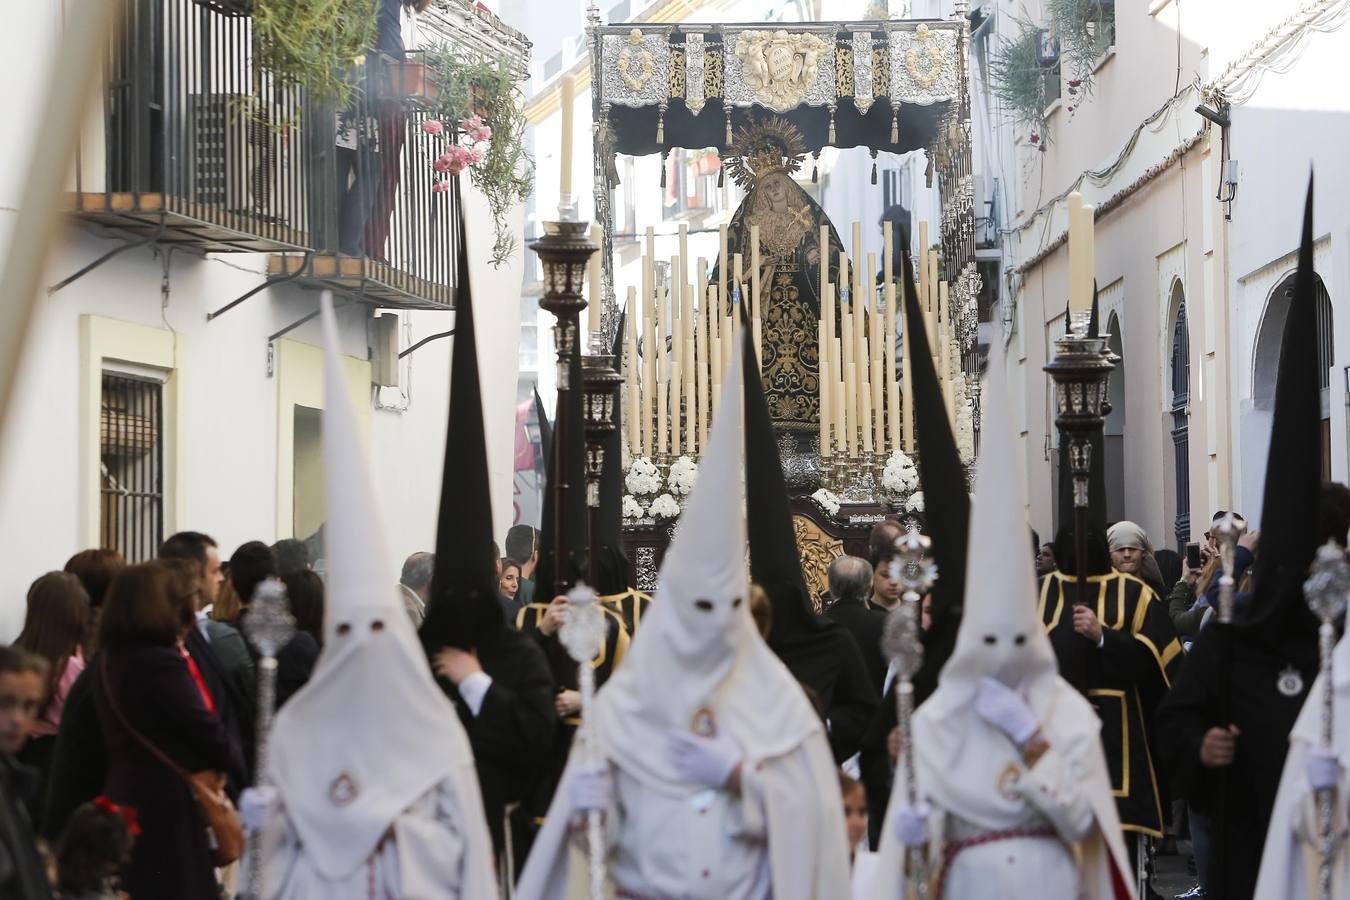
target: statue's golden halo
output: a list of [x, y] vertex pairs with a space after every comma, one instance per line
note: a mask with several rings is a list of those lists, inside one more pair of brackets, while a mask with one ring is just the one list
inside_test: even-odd
[[779, 116], [771, 116], [761, 119], [752, 116], [746, 125], [735, 130], [733, 148], [736, 154], [726, 162], [732, 179], [744, 189], [748, 189], [760, 178], [773, 173], [793, 174], [800, 169], [807, 151], [804, 139], [794, 124]]

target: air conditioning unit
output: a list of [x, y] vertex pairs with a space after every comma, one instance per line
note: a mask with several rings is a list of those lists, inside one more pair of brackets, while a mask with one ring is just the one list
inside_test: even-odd
[[277, 198], [277, 171], [284, 171], [289, 163], [281, 116], [276, 110], [245, 94], [190, 94], [188, 100], [191, 170], [191, 200], [225, 212], [248, 216], [273, 224], [289, 224]]

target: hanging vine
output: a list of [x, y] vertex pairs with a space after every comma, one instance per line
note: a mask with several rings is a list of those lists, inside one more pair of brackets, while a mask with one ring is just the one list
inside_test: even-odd
[[252, 0], [252, 27], [255, 40], [255, 61], [282, 84], [303, 86], [315, 98], [334, 102], [339, 109], [346, 106], [356, 85], [351, 75], [353, 65], [363, 58], [377, 39], [375, 0]]
[[1046, 104], [1046, 77], [1058, 77], [1058, 69], [1048, 69], [1041, 65], [1041, 51], [1042, 31], [1029, 21], [1017, 20], [1017, 33], [1013, 38], [1004, 41], [993, 53], [990, 60], [990, 78], [993, 95], [1011, 112], [1016, 122], [1029, 128], [1031, 143], [1044, 147], [1044, 112]]
[[1048, 0], [1047, 12], [1060, 43], [1062, 63], [1066, 65], [1070, 78], [1068, 85], [1071, 96], [1070, 105], [1075, 108], [1082, 99], [1092, 94], [1094, 70], [1115, 41], [1115, 0]]
[[534, 164], [524, 146], [523, 96], [519, 87], [520, 77], [507, 58], [484, 60], [468, 59], [443, 47], [427, 49], [426, 62], [439, 89], [434, 115], [449, 126], [477, 116], [490, 127], [490, 138], [486, 140], [482, 158], [468, 167], [472, 183], [487, 199], [494, 218], [494, 242], [491, 264], [498, 268], [516, 249], [517, 240], [509, 219], [510, 211], [529, 196], [533, 184]]

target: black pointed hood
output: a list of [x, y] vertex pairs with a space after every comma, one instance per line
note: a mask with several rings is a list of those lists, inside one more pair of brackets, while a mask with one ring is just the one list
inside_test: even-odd
[[[467, 250], [462, 244], [458, 249], [458, 290], [446, 441], [437, 532], [434, 570], [426, 615], [421, 630], [422, 641], [431, 651], [448, 645], [468, 649], [490, 644], [502, 634], [505, 622], [499, 599], [494, 555], [493, 526], [482, 401]], [[454, 179], [455, 207], [459, 212], [458, 233], [465, 234], [462, 209], [459, 199], [459, 179]]]
[[[536, 602], [548, 603], [554, 595], [559, 560], [563, 559], [561, 578], [562, 586], [571, 587], [584, 573], [588, 538], [588, 514], [585, 497], [585, 445], [581, 355], [573, 354], [570, 369], [570, 390], [558, 393], [546, 472], [539, 541], [539, 557], [534, 576]], [[567, 450], [567, 469], [561, 534], [554, 527], [556, 497], [554, 489], [555, 457], [564, 446]]]
[[770, 647], [781, 656], [812, 640], [829, 628], [830, 623], [816, 613], [804, 578], [793, 527], [788, 493], [760, 375], [751, 329], [743, 326], [743, 382], [746, 471], [747, 522], [751, 580], [765, 591], [773, 606], [773, 623], [769, 638]]
[[[613, 414], [615, 429], [604, 441], [604, 456], [600, 486], [600, 518], [599, 529], [600, 547], [594, 549], [599, 554], [596, 569], [597, 584], [593, 587], [602, 595], [621, 593], [628, 589], [628, 564], [623, 552], [622, 519], [622, 499], [625, 491], [622, 468], [623, 404], [617, 402]], [[614, 369], [622, 376], [626, 314], [621, 313], [611, 351]]]
[[[1107, 574], [1111, 569], [1107, 531], [1104, 436], [1102, 430], [1091, 437], [1091, 467], [1089, 479], [1089, 502], [1087, 522], [1088, 575]], [[1059, 571], [1067, 575], [1077, 575], [1074, 527], [1074, 500], [1068, 442], [1064, 435], [1060, 433], [1058, 452], [1058, 528], [1055, 538], [1056, 561]], [[1095, 280], [1087, 334], [1092, 337], [1099, 337], [1099, 299]], [[1066, 333], [1068, 333], [1069, 311], [1066, 306]]]
[[1281, 343], [1260, 526], [1261, 541], [1253, 569], [1253, 590], [1247, 607], [1236, 616], [1238, 626], [1261, 633], [1263, 641], [1302, 636], [1315, 648], [1317, 622], [1303, 599], [1302, 585], [1317, 550], [1319, 529], [1318, 513], [1321, 484], [1321, 423], [1319, 362], [1316, 315], [1316, 278], [1313, 266], [1313, 183], [1310, 177], [1307, 191], [1297, 274]]
[[532, 390], [536, 417], [540, 434], [540, 450], [546, 466], [551, 454], [552, 436], [552, 425], [547, 416], [537, 385]]
[[939, 577], [933, 588], [933, 614], [959, 616], [963, 604], [970, 508], [966, 474], [949, 422], [942, 390], [933, 363], [907, 247], [902, 246], [904, 328], [909, 332], [910, 376], [913, 382], [906, 397], [912, 401], [918, 453], [917, 463], [925, 508], [925, 529], [932, 542], [932, 556], [937, 565]]

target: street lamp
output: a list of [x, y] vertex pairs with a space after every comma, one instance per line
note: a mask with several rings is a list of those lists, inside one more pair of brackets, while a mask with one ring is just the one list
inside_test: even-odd
[[553, 522], [548, 523], [558, 544], [558, 557], [553, 568], [554, 578], [553, 591], [555, 596], [566, 592], [566, 563], [563, 537], [569, 467], [567, 431], [570, 427], [567, 414], [571, 389], [582, 389], [571, 384], [571, 365], [578, 351], [579, 314], [588, 305], [582, 294], [588, 259], [598, 248], [587, 236], [587, 223], [566, 220], [544, 223], [544, 236], [529, 245], [539, 256], [543, 267], [543, 293], [538, 306], [555, 316], [554, 334], [557, 359], [557, 396], [552, 457], [550, 461], [549, 488], [553, 493]]
[[1067, 440], [1074, 506], [1075, 564], [1077, 603], [1086, 603], [1087, 516], [1090, 499], [1090, 477], [1093, 464], [1092, 449], [1095, 438], [1101, 435], [1105, 416], [1111, 409], [1107, 398], [1110, 373], [1115, 365], [1115, 357], [1094, 325], [1090, 326], [1080, 315], [1072, 317], [1069, 331], [1055, 341], [1056, 355], [1044, 368], [1055, 383], [1056, 425], [1062, 440]]

